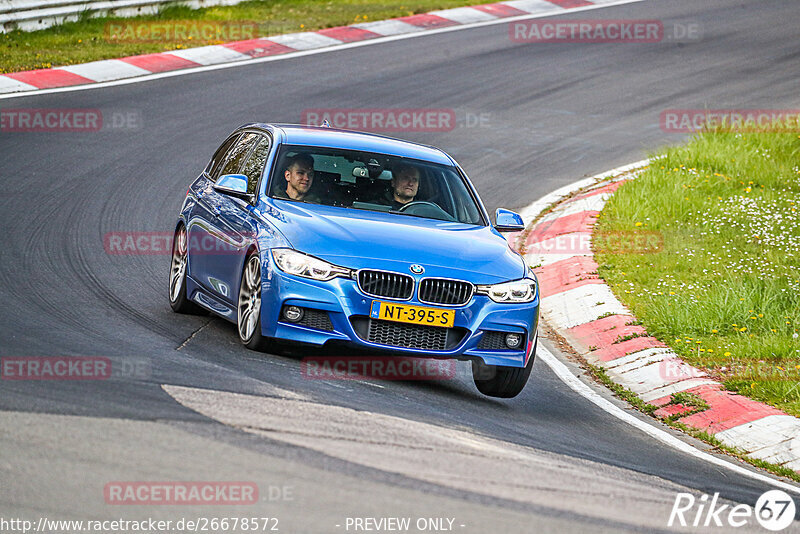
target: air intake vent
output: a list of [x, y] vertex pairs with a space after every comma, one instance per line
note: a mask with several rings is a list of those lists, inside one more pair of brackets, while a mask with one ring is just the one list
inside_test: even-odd
[[401, 347], [429, 351], [453, 350], [460, 344], [469, 333], [468, 329], [458, 327], [450, 328], [408, 324], [380, 320], [362, 316], [352, 316], [350, 320], [357, 335], [362, 339], [369, 342], [392, 347]]
[[333, 326], [327, 312], [323, 311], [310, 309], [306, 308], [302, 319], [298, 323], [298, 324], [311, 328], [324, 331], [333, 331]]
[[[477, 350], [498, 351], [504, 350], [506, 351], [510, 350], [506, 344], [505, 339], [509, 332], [491, 331], [484, 331], [482, 337], [477, 346]], [[517, 350], [524, 350], [524, 339], [523, 342]]]
[[472, 296], [474, 291], [474, 286], [469, 282], [445, 279], [427, 278], [420, 281], [419, 296], [420, 302], [433, 304], [454, 305], [462, 305], [468, 303]]
[[413, 293], [414, 286], [414, 282], [413, 278], [407, 275], [382, 271], [364, 270], [358, 271], [358, 282], [360, 290], [364, 293], [371, 296], [405, 300], [410, 299]]

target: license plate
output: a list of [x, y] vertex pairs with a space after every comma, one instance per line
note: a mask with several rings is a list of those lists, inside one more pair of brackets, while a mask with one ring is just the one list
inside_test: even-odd
[[370, 315], [372, 318], [398, 322], [444, 327], [454, 327], [455, 310], [440, 309], [377, 301], [373, 301], [371, 307], [371, 311]]

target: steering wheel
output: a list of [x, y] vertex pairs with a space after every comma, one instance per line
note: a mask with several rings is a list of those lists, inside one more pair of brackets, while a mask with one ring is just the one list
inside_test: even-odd
[[401, 213], [408, 211], [410, 215], [417, 215], [454, 222], [457, 220], [455, 218], [444, 210], [438, 205], [429, 201], [411, 201], [398, 209], [397, 211]]

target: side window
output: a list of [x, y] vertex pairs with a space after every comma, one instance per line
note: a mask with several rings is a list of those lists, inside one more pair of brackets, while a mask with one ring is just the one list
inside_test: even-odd
[[258, 181], [263, 172], [269, 151], [270, 147], [269, 138], [261, 136], [258, 142], [244, 166], [242, 173], [248, 177], [248, 194], [255, 194]]
[[238, 174], [241, 167], [252, 146], [258, 141], [260, 135], [256, 133], [245, 133], [229, 152], [220, 172], [219, 176], [227, 174]]
[[215, 182], [220, 175], [220, 171], [227, 155], [230, 149], [239, 138], [240, 133], [229, 138], [218, 148], [207, 167], [206, 170], [211, 180]]

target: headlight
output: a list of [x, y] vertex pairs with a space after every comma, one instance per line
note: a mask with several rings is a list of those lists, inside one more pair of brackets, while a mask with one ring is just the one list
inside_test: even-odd
[[326, 281], [340, 276], [351, 277], [351, 270], [334, 265], [314, 257], [304, 254], [292, 249], [282, 248], [277, 248], [271, 250], [275, 263], [281, 271], [294, 275], [317, 280]]
[[521, 280], [491, 285], [477, 286], [476, 293], [486, 295], [495, 302], [502, 303], [525, 303], [533, 301], [536, 296], [536, 281], [533, 279], [526, 278]]

